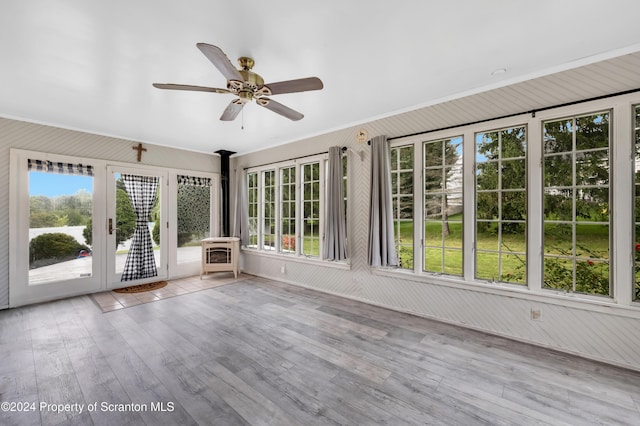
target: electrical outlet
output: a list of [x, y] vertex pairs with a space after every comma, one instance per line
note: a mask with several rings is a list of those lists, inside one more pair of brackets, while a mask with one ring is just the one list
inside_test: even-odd
[[535, 321], [540, 321], [541, 319], [541, 311], [538, 309], [531, 309], [531, 319]]

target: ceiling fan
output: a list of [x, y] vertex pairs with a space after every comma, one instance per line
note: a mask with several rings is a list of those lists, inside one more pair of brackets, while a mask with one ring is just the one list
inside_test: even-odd
[[219, 119], [223, 121], [231, 121], [235, 119], [245, 104], [255, 99], [257, 104], [294, 121], [302, 119], [305, 115], [269, 98], [271, 96], [280, 94], [319, 90], [323, 88], [323, 83], [318, 77], [312, 77], [265, 84], [263, 78], [252, 70], [255, 61], [249, 57], [239, 57], [238, 62], [242, 69], [236, 69], [225, 54], [219, 47], [204, 43], [196, 43], [199, 49], [227, 79], [227, 89], [191, 85], [158, 83], [153, 83], [154, 87], [161, 89], [209, 92], [223, 94], [232, 94], [238, 96], [227, 107]]

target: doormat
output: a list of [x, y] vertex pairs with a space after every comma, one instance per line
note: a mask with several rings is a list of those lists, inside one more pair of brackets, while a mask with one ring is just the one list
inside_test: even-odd
[[155, 290], [165, 287], [167, 285], [167, 281], [159, 281], [157, 282], [149, 283], [116, 289], [112, 291], [119, 293], [137, 293]]

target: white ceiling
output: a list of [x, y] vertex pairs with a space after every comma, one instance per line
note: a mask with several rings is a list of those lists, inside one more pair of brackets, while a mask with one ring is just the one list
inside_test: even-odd
[[[636, 0], [394, 0], [253, 1], [249, 0], [0, 0], [0, 116], [207, 153], [222, 149], [245, 153], [324, 133], [404, 111], [640, 50], [640, 2]], [[324, 90], [274, 96], [276, 100], [306, 115], [296, 123], [252, 103], [231, 123], [217, 120], [233, 97], [220, 94], [158, 90], [152, 87], [153, 82], [225, 87], [226, 80], [195, 46], [199, 41], [219, 46], [232, 61], [244, 55], [255, 58], [255, 69], [268, 83], [317, 75], [324, 83]], [[507, 72], [491, 75], [503, 67]]]

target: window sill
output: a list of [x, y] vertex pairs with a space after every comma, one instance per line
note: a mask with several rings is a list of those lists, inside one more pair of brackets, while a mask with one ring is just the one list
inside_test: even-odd
[[565, 293], [557, 290], [543, 289], [535, 291], [527, 287], [514, 284], [485, 282], [479, 281], [467, 281], [461, 278], [426, 273], [418, 274], [412, 271], [389, 268], [372, 268], [372, 273], [375, 275], [447, 287], [456, 289], [490, 294], [527, 300], [538, 303], [545, 303], [609, 314], [632, 318], [640, 320], [640, 304], [636, 300], [629, 305], [620, 305], [612, 298], [587, 295], [576, 293]]
[[337, 261], [323, 260], [319, 258], [306, 257], [293, 254], [279, 254], [275, 252], [261, 251], [255, 249], [245, 248], [241, 248], [241, 253], [244, 255], [249, 255], [268, 258], [283, 261], [301, 263], [344, 270], [351, 270], [350, 258], [344, 261]]

